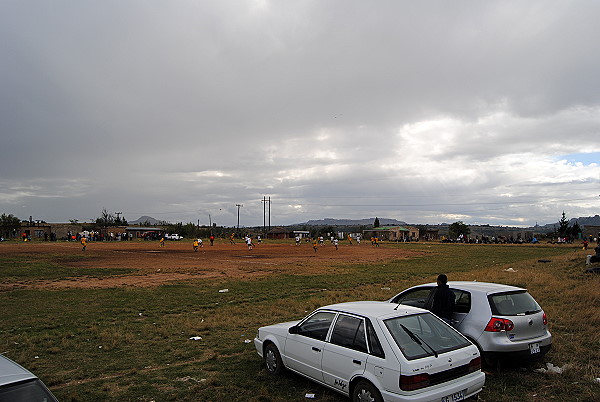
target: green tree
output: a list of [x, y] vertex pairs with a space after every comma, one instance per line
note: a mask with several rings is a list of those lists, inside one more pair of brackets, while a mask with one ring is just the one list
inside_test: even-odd
[[452, 223], [449, 227], [449, 234], [451, 238], [456, 238], [460, 237], [461, 234], [466, 237], [470, 234], [470, 228], [465, 223], [461, 221], [456, 221], [458, 222]]
[[377, 228], [380, 227], [380, 222], [378, 218], [379, 217], [376, 217], [373, 224], [373, 228]]
[[110, 213], [104, 208], [101, 213], [101, 216], [97, 218], [94, 225], [96, 230], [100, 230], [101, 231], [106, 232], [109, 227], [118, 226], [117, 219], [114, 215]]
[[569, 222], [564, 211], [563, 210], [562, 215], [562, 216], [558, 223], [559, 223], [558, 234], [561, 237], [565, 237], [570, 234], [569, 226]]
[[3, 213], [0, 217], [0, 232], [2, 236], [7, 238], [15, 236], [20, 229], [21, 223], [20, 219], [11, 214], [7, 215]]
[[575, 222], [569, 229], [571, 238], [576, 239], [581, 238], [582, 230], [582, 229], [577, 221], [575, 221]]

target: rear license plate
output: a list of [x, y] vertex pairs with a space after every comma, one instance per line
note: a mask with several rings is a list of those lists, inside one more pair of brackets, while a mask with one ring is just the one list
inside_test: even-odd
[[540, 353], [540, 347], [539, 343], [533, 343], [529, 345], [530, 350], [530, 354], [533, 354]]
[[464, 400], [464, 391], [460, 391], [455, 393], [441, 398], [441, 402], [451, 402], [460, 401]]

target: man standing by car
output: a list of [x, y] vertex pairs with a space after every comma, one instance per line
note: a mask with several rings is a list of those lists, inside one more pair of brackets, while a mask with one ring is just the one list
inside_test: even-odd
[[451, 320], [455, 305], [455, 297], [453, 292], [449, 288], [447, 284], [448, 279], [445, 274], [440, 274], [437, 279], [437, 287], [431, 309], [431, 312], [438, 316], [447, 323], [451, 325]]

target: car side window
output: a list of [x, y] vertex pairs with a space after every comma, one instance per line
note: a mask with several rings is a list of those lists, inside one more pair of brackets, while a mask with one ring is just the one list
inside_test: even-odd
[[364, 319], [357, 317], [340, 314], [334, 326], [330, 342], [337, 345], [367, 353]]
[[455, 296], [455, 313], [469, 313], [471, 306], [471, 294], [468, 292], [455, 289], [451, 289]]
[[325, 340], [330, 327], [333, 320], [336, 314], [333, 312], [317, 312], [298, 326], [298, 334], [319, 340]]
[[370, 320], [366, 320], [367, 322], [367, 338], [369, 346], [370, 354], [381, 358], [385, 358], [385, 354]]
[[407, 305], [421, 308], [425, 308], [432, 289], [433, 288], [420, 288], [405, 292], [394, 299], [395, 303], [403, 304]]

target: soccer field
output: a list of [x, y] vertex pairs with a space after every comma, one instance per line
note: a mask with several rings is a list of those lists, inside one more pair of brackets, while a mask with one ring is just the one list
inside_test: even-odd
[[320, 401], [341, 401], [345, 398], [289, 372], [277, 380], [267, 376], [251, 341], [259, 326], [301, 318], [320, 305], [349, 300], [383, 300], [410, 286], [431, 281], [442, 271], [452, 280], [472, 280], [498, 282], [527, 287], [547, 313], [555, 345], [543, 361], [567, 368], [560, 376], [534, 372], [535, 367], [515, 367], [489, 373], [480, 400], [595, 400], [600, 388], [593, 380], [599, 376], [600, 339], [596, 329], [600, 323], [600, 278], [583, 273], [586, 252], [574, 246], [532, 245], [476, 245], [425, 243], [384, 244], [377, 248], [365, 241], [359, 246], [341, 242], [338, 251], [328, 242], [314, 250], [312, 244], [293, 245], [293, 241], [265, 242], [251, 250], [242, 242], [234, 245], [222, 240], [194, 251], [190, 240], [168, 242], [161, 248], [158, 242], [89, 243], [83, 252], [79, 243], [0, 243], [0, 352], [38, 374], [60, 400], [194, 401], [199, 400], [274, 401], [305, 400], [306, 393], [314, 393]]

